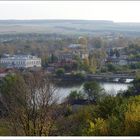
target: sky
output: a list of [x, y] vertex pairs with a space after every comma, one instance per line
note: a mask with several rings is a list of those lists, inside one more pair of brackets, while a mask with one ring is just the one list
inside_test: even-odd
[[140, 22], [140, 1], [0, 1], [0, 19], [4, 20], [7, 19], [21, 19], [19, 20], [30, 19], [72, 19], [93, 20], [111, 20], [115, 22]]

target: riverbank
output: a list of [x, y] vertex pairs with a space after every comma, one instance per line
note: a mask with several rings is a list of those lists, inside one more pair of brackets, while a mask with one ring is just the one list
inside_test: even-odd
[[[118, 74], [111, 74], [113, 75], [109, 74], [111, 75], [107, 74], [109, 75], [105, 74], [74, 74], [76, 75], [70, 74], [63, 74], [65, 75], [57, 76], [55, 75], [53, 76], [54, 80], [59, 81], [64, 81], [62, 82], [71, 81], [75, 81], [79, 82], [92, 81], [94, 80], [98, 82], [105, 82], [120, 83], [130, 83], [134, 80], [135, 76], [134, 75]], [[128, 79], [130, 80], [127, 80]]]

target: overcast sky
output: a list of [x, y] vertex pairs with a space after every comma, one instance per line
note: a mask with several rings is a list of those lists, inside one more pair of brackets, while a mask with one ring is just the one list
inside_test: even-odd
[[140, 22], [140, 1], [90, 1], [0, 1], [0, 19], [73, 19], [102, 20], [112, 20], [118, 22]]

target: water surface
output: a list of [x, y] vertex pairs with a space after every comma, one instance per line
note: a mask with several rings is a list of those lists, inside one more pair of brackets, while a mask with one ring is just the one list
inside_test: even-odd
[[[66, 82], [62, 83], [58, 85], [57, 84], [57, 88], [56, 95], [59, 97], [60, 101], [61, 101], [69, 95], [71, 91], [77, 90], [78, 91], [83, 91], [83, 87], [84, 83], [79, 83], [69, 82]], [[119, 83], [103, 82], [99, 82], [99, 83], [103, 89], [104, 89], [107, 94], [110, 94], [115, 95], [120, 91], [124, 91], [128, 89], [128, 87], [132, 84], [128, 83], [132, 81], [131, 79], [127, 79], [126, 82], [127, 83]]]

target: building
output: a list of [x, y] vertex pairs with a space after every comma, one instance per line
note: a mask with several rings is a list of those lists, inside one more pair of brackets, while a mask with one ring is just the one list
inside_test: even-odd
[[87, 47], [83, 46], [85, 45], [77, 44], [70, 44], [68, 47], [63, 50], [60, 50], [54, 53], [54, 54], [58, 59], [58, 61], [61, 61], [72, 62], [77, 55], [81, 60], [86, 59], [88, 58], [89, 54], [88, 55]]
[[106, 63], [109, 63], [119, 65], [121, 66], [128, 65], [128, 60], [123, 58], [115, 58], [111, 57], [113, 58], [108, 58], [106, 59]]
[[7, 55], [3, 57], [2, 57], [0, 61], [0, 62], [3, 67], [10, 68], [28, 68], [37, 67], [41, 67], [41, 59], [35, 56], [29, 55], [15, 55], [11, 56]]
[[86, 45], [78, 44], [70, 44], [68, 47], [69, 50], [73, 55], [78, 56], [82, 59], [87, 59], [89, 55], [88, 52], [87, 46]]
[[51, 72], [55, 70], [55, 68], [59, 67], [70, 66], [70, 67], [74, 65], [72, 64], [76, 64], [77, 60], [76, 62], [76, 58], [78, 58], [82, 61], [88, 59], [89, 55], [88, 50], [86, 46], [81, 44], [70, 44], [70, 45], [62, 49], [51, 51], [49, 54], [51, 64], [49, 64], [48, 69], [49, 72]]
[[119, 63], [118, 64], [122, 66], [127, 65], [128, 65], [128, 63], [127, 59], [119, 59]]
[[132, 59], [128, 59], [128, 64], [135, 64], [140, 62], [140, 58], [130, 58]]
[[66, 51], [57, 51], [55, 54], [58, 59], [59, 63], [60, 61], [64, 61], [68, 62], [73, 60], [74, 58], [74, 54], [73, 56], [72, 52]]

